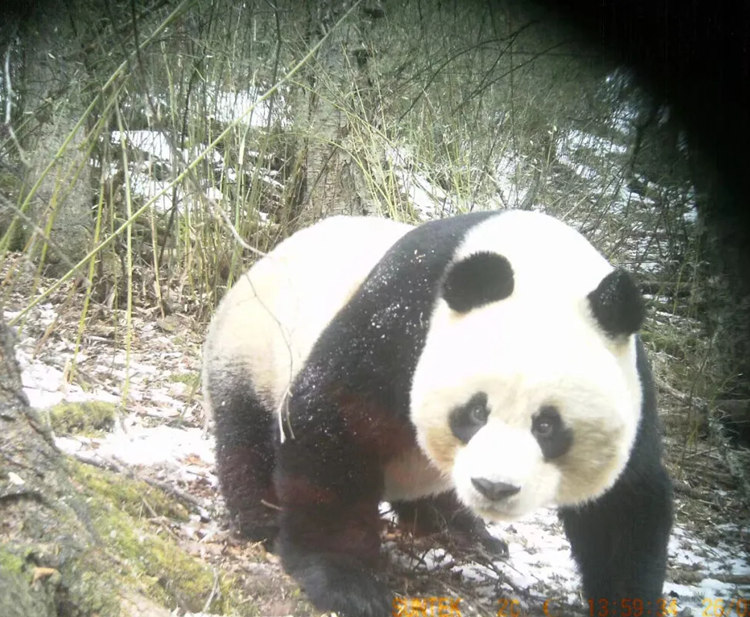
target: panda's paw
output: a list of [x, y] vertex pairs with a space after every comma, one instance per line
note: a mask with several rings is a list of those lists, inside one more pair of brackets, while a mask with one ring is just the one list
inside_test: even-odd
[[491, 534], [486, 525], [483, 521], [476, 519], [473, 524], [468, 530], [469, 541], [476, 546], [478, 545], [490, 558], [497, 559], [504, 559], [508, 557], [509, 551], [507, 543]]
[[488, 557], [493, 560], [507, 559], [509, 552], [507, 543], [500, 539], [495, 537], [483, 528], [474, 532], [468, 533], [464, 531], [450, 534], [442, 534], [442, 539], [441, 544], [449, 550], [453, 548], [470, 553], [479, 551], [484, 553]]
[[292, 573], [302, 586], [313, 605], [321, 611], [333, 611], [340, 617], [392, 617], [393, 595], [386, 586], [375, 577], [373, 573], [359, 564], [341, 561], [327, 557], [320, 556], [306, 559], [306, 563], [293, 569]]
[[507, 543], [491, 534], [482, 520], [473, 516], [465, 516], [462, 520], [455, 520], [452, 522], [455, 536], [458, 541], [464, 548], [469, 549], [480, 547], [491, 559], [504, 559], [508, 557], [509, 551]]
[[482, 548], [487, 552], [490, 557], [498, 559], [506, 559], [509, 555], [509, 549], [507, 543], [500, 539], [495, 537], [488, 532], [484, 532], [486, 534], [479, 538], [478, 541]]
[[247, 525], [235, 525], [233, 528], [238, 535], [243, 539], [261, 543], [266, 551], [271, 552], [275, 552], [275, 541], [278, 534], [278, 525], [269, 525], [265, 526], [255, 525], [251, 526]]

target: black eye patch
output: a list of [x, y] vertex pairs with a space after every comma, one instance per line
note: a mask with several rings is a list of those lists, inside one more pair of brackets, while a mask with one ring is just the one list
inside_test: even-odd
[[541, 408], [537, 414], [533, 417], [531, 431], [538, 443], [546, 460], [558, 458], [568, 452], [573, 442], [573, 435], [571, 430], [565, 426], [557, 408], [551, 405], [546, 405]]
[[486, 424], [489, 414], [489, 410], [487, 404], [487, 395], [483, 392], [478, 392], [472, 396], [470, 400], [465, 404], [455, 408], [450, 412], [449, 419], [449, 425], [454, 436], [464, 443], [468, 443], [471, 438]]

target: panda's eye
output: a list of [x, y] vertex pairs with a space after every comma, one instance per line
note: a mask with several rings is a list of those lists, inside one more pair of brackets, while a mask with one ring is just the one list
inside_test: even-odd
[[471, 421], [479, 425], [484, 425], [486, 422], [488, 417], [489, 411], [486, 406], [486, 404], [478, 404], [471, 407], [468, 412]]
[[532, 420], [532, 424], [531, 431], [538, 443], [546, 459], [553, 459], [563, 455], [569, 450], [573, 440], [572, 431], [564, 425], [563, 421], [557, 408], [551, 405], [547, 405], [542, 407]]
[[475, 433], [479, 431], [486, 423], [489, 415], [489, 411], [487, 403], [487, 396], [484, 392], [480, 392], [473, 395], [469, 401], [463, 405], [455, 408], [450, 412], [449, 419], [449, 423], [452, 433], [460, 440], [464, 443], [468, 443]]
[[561, 427], [562, 423], [559, 412], [555, 406], [548, 405], [542, 407], [538, 413], [534, 417], [532, 421], [532, 433], [538, 438], [548, 439], [553, 436], [556, 430]]
[[552, 436], [555, 430], [555, 424], [550, 419], [542, 418], [535, 418], [532, 426], [532, 430], [537, 437], [542, 438], [548, 438]]

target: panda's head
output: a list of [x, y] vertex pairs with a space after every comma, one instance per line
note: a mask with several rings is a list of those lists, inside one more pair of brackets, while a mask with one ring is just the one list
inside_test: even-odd
[[626, 272], [614, 269], [582, 236], [559, 221], [540, 214], [514, 211], [493, 217], [473, 228], [460, 246], [442, 281], [424, 348], [416, 367], [411, 394], [411, 415], [421, 447], [444, 474], [449, 475], [460, 499], [484, 518], [504, 520], [516, 518], [542, 505], [573, 505], [598, 497], [612, 485], [627, 463], [639, 422], [642, 393], [636, 365], [635, 333], [643, 320], [643, 305], [637, 289]]

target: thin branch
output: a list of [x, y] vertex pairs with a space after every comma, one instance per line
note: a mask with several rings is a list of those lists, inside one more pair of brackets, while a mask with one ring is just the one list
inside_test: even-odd
[[12, 46], [12, 42], [9, 42], [5, 55], [4, 62], [5, 90], [5, 97], [6, 101], [5, 112], [5, 118], [4, 123], [13, 142], [17, 150], [18, 155], [23, 165], [28, 166], [27, 159], [14, 131], [12, 124], [12, 115], [13, 93], [11, 78], [10, 62], [10, 58]]

